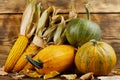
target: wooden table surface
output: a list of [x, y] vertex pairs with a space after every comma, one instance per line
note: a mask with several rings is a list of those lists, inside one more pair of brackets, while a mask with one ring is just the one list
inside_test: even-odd
[[[100, 26], [102, 31], [102, 41], [104, 41], [111, 45], [115, 50], [117, 57], [117, 64], [115, 68], [120, 68], [120, 0], [88, 0], [90, 5], [89, 9], [91, 13], [91, 17], [93, 21], [97, 22]], [[21, 21], [22, 14], [25, 8], [26, 2], [27, 4], [26, 0], [19, 0], [21, 1], [15, 0], [0, 0], [0, 67], [2, 67], [3, 66], [9, 52], [12, 46], [17, 38], [19, 34], [19, 32]], [[69, 0], [37, 0], [37, 1], [42, 3], [43, 8], [47, 8], [49, 6], [53, 5], [57, 8], [55, 9], [61, 9], [59, 13], [61, 15], [68, 15], [69, 10], [71, 10], [70, 5], [71, 4]], [[73, 0], [75, 3], [74, 5], [79, 17], [81, 17], [85, 18], [86, 16], [84, 8], [84, 4], [87, 0]], [[11, 80], [13, 79], [8, 76], [0, 76], [0, 80]], [[38, 79], [34, 79], [26, 78], [23, 80], [36, 80]], [[48, 5], [45, 5], [46, 4]]]

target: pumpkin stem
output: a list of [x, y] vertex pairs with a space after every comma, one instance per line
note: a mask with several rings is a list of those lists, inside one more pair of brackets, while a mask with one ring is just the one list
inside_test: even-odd
[[97, 45], [97, 41], [95, 39], [91, 39], [93, 40], [90, 40], [93, 44], [95, 47]]
[[25, 58], [33, 65], [38, 68], [43, 68], [43, 62], [40, 60], [34, 60], [26, 55]]
[[85, 8], [87, 15], [87, 19], [90, 20], [90, 13], [88, 9], [88, 4], [85, 4]]

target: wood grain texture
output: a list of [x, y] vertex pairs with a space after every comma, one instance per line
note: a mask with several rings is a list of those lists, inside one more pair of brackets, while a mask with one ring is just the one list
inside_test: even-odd
[[8, 51], [12, 48], [11, 47], [15, 41], [18, 35], [19, 35], [19, 31], [21, 20], [21, 16], [23, 15], [19, 14], [21, 15], [16, 14], [18, 15], [14, 15], [10, 14], [12, 15], [8, 14], [10, 15], [0, 15], [0, 66], [2, 66], [3, 65], [8, 53], [10, 52]]
[[[84, 8], [84, 4], [88, 1], [89, 5], [89, 9], [92, 14], [91, 15], [92, 20], [96, 22], [101, 26], [102, 34], [102, 41], [104, 41], [111, 45], [115, 50], [115, 51], [117, 54], [117, 58], [118, 58], [116, 67], [114, 68], [119, 68], [120, 66], [120, 30], [120, 0], [37, 0], [37, 3], [41, 2], [42, 6], [43, 9], [48, 8], [46, 7], [54, 5], [57, 8], [55, 9], [60, 9], [60, 15], [62, 15], [67, 16], [69, 11], [71, 10], [71, 2], [69, 1], [73, 1], [74, 2], [74, 6], [76, 10], [79, 14], [78, 17], [85, 18], [86, 16]], [[20, 27], [22, 15], [23, 12], [27, 3], [27, 0], [0, 0], [0, 67], [2, 67], [3, 66], [6, 59], [10, 50], [17, 38], [19, 34]], [[13, 80], [10, 76], [12, 75], [10, 74], [7, 76], [0, 76], [0, 80]], [[25, 78], [22, 80], [41, 80], [39, 79], [35, 79]], [[54, 80], [62, 80], [64, 79], [56, 78]], [[52, 80], [54, 79], [50, 79]]]
[[[120, 12], [120, 0], [77, 0], [73, 0], [75, 8], [78, 13], [81, 13], [85, 12], [84, 8], [84, 4], [88, 1], [88, 2], [90, 5], [90, 11], [96, 13], [101, 13], [105, 12], [107, 13], [112, 12], [113, 14], [113, 12], [117, 13]], [[26, 3], [27, 5], [27, 0], [18, 0], [20, 1], [16, 0], [0, 0], [0, 13], [22, 13], [24, 11], [25, 7]], [[67, 13], [69, 12], [71, 8], [71, 4], [70, 0], [37, 0], [37, 2], [41, 2], [41, 3], [43, 6], [43, 8], [48, 8], [46, 7], [54, 5], [57, 9], [61, 9], [60, 12], [61, 13]]]

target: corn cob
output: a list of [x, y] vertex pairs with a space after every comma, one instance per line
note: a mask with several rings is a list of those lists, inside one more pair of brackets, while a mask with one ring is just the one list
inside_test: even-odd
[[49, 17], [51, 12], [54, 12], [54, 7], [50, 6], [52, 7], [50, 7], [44, 11], [38, 21], [37, 28], [35, 35], [32, 42], [31, 42], [30, 46], [27, 47], [25, 51], [20, 58], [13, 69], [13, 71], [18, 72], [22, 70], [27, 63], [28, 61], [24, 58], [27, 54], [30, 58], [31, 57], [35, 56], [30, 54], [32, 53], [35, 54], [38, 50], [39, 49], [46, 47], [45, 46], [44, 41], [41, 36], [42, 32], [45, 30], [45, 26], [47, 21]]
[[39, 47], [31, 43], [30, 46], [27, 47], [27, 48], [20, 58], [15, 65], [15, 68], [14, 66], [13, 71], [18, 72], [22, 69], [23, 69], [27, 62], [29, 62], [24, 58], [27, 54], [29, 57], [32, 57], [36, 54], [38, 49], [39, 49]]
[[[18, 72], [25, 66], [28, 61], [23, 57], [26, 55], [28, 55], [30, 57], [34, 56], [37, 51], [39, 48], [38, 46], [34, 45], [34, 43], [32, 41], [31, 44], [27, 47], [25, 51], [19, 59], [15, 65], [13, 69], [13, 71]], [[37, 22], [35, 23], [38, 23], [38, 20], [40, 16], [41, 11], [41, 7], [39, 3], [36, 8], [36, 11], [34, 15], [34, 19], [33, 20]], [[37, 25], [38, 24], [36, 24], [36, 25]]]
[[20, 32], [20, 36], [18, 38], [10, 51], [10, 52], [7, 59], [6, 60], [4, 67], [4, 71], [9, 72], [11, 72], [14, 66], [22, 54], [24, 50], [28, 44], [29, 42], [29, 37], [30, 39], [33, 34], [35, 30], [35, 26], [33, 27], [31, 27], [33, 19], [33, 15], [35, 11], [35, 2], [37, 1], [33, 0], [27, 5], [27, 6], [23, 14], [21, 25]]
[[[28, 43], [28, 38], [24, 36], [19, 36], [19, 37], [12, 48], [8, 57], [6, 61], [6, 63], [4, 69], [6, 72], [10, 71], [10, 69], [11, 71], [17, 61], [19, 56], [21, 56], [21, 54], [24, 50]], [[16, 56], [16, 54], [17, 54], [17, 55]]]
[[34, 66], [30, 63], [29, 62], [24, 66], [23, 71], [30, 70], [34, 69]]

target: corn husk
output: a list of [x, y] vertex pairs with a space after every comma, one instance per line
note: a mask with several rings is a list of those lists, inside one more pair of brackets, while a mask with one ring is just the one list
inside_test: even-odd
[[56, 76], [60, 74], [60, 73], [56, 71], [52, 71], [48, 73], [43, 76], [44, 79], [54, 78]]
[[37, 28], [34, 39], [33, 38], [33, 43], [38, 46], [42, 48], [44, 48], [46, 43], [45, 42], [43, 39], [43, 34], [46, 29], [48, 26], [46, 26], [47, 22], [49, 19], [50, 13], [54, 13], [55, 9], [52, 5], [51, 7], [50, 7], [44, 11], [39, 19], [38, 23]]
[[63, 44], [65, 40], [65, 33], [66, 23], [63, 16], [60, 16], [61, 21], [58, 25], [55, 33], [54, 36], [53, 40], [54, 44], [59, 45], [59, 44]]
[[31, 29], [31, 25], [33, 25], [33, 22], [32, 23], [35, 11], [35, 8], [36, 0], [31, 0], [31, 1], [27, 6], [23, 14], [22, 19], [20, 30], [20, 35], [24, 35], [28, 37], [29, 38], [32, 36], [36, 28], [37, 27], [33, 26], [32, 27]]
[[61, 77], [63, 77], [68, 80], [75, 80], [77, 78], [77, 74], [62, 74]]

